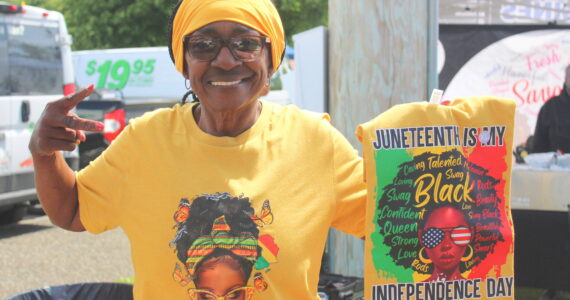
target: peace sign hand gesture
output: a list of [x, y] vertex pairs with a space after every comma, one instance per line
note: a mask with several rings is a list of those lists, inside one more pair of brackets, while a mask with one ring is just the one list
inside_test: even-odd
[[76, 115], [70, 112], [76, 105], [93, 92], [93, 84], [86, 88], [82, 89], [76, 93], [51, 102], [47, 104], [34, 129], [29, 145], [29, 149], [33, 155], [47, 156], [51, 156], [58, 151], [62, 150], [67, 151], [72, 151], [80, 142], [85, 141], [86, 137], [84, 131], [103, 131], [104, 125], [99, 122], [80, 118]]

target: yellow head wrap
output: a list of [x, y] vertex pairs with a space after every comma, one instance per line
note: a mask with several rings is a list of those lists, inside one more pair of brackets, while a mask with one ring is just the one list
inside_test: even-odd
[[177, 11], [173, 22], [171, 47], [176, 68], [180, 73], [183, 73], [184, 54], [183, 43], [183, 38], [200, 28], [208, 24], [219, 21], [232, 21], [246, 26], [256, 30], [263, 35], [270, 38], [273, 71], [276, 71], [280, 64], [285, 46], [284, 32], [280, 17], [275, 7], [270, 0], [183, 0]]

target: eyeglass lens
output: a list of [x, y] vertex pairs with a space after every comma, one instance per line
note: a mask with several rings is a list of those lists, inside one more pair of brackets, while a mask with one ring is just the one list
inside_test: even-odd
[[192, 56], [199, 60], [206, 61], [211, 61], [217, 56], [223, 46], [227, 46], [235, 58], [245, 62], [249, 62], [255, 60], [260, 54], [263, 48], [265, 41], [263, 36], [250, 36], [234, 37], [226, 39], [222, 39], [218, 38], [201, 36], [191, 36], [186, 39], [186, 47], [190, 54]]
[[192, 300], [233, 300], [241, 299], [248, 300], [250, 299], [253, 291], [253, 289], [249, 287], [240, 287], [229, 292], [223, 296], [218, 296], [210, 291], [197, 289], [189, 289], [190, 296]]
[[443, 229], [432, 227], [424, 231], [422, 235], [423, 242], [426, 248], [433, 248], [439, 245], [443, 240], [446, 233], [449, 232], [451, 239], [453, 243], [460, 246], [465, 245], [469, 243], [471, 239], [471, 233], [468, 227], [458, 227], [450, 229], [445, 228]]

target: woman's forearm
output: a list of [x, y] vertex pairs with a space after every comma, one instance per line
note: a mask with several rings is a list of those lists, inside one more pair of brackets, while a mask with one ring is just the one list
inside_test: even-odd
[[57, 152], [50, 156], [34, 155], [33, 159], [35, 170], [35, 181], [37, 193], [44, 210], [49, 217], [52, 223], [62, 228], [72, 231], [83, 231], [85, 230], [79, 218], [79, 212], [78, 195], [75, 174], [72, 169], [68, 166], [60, 152]]

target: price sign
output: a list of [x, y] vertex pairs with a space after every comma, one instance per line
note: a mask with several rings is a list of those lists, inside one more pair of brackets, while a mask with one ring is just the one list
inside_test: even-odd
[[127, 60], [121, 59], [116, 61], [106, 60], [100, 64], [98, 64], [97, 60], [92, 60], [88, 62], [86, 71], [84, 72], [89, 76], [98, 75], [99, 77], [95, 88], [123, 89], [131, 77], [131, 75], [145, 74], [149, 75], [154, 72], [154, 65], [156, 61], [155, 59], [141, 60], [142, 59], [135, 60], [131, 65]]
[[169, 55], [167, 47], [150, 47], [146, 48], [133, 48], [78, 51], [73, 53], [73, 65], [78, 86], [86, 86], [93, 84], [99, 89], [116, 89], [121, 91], [125, 99], [141, 99], [145, 98], [164, 99], [172, 99], [176, 101], [182, 97], [186, 91], [183, 76], [175, 68]]

